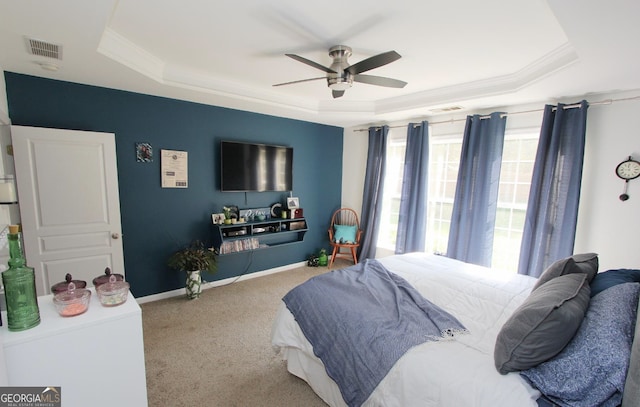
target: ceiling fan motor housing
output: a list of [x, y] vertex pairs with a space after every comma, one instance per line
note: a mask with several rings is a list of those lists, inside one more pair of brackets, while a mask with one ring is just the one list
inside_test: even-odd
[[337, 73], [328, 73], [327, 78], [328, 87], [334, 90], [345, 90], [350, 88], [353, 83], [353, 75], [344, 69], [349, 66], [348, 57], [352, 55], [352, 50], [349, 46], [340, 45], [334, 46], [329, 49], [329, 55], [333, 58], [333, 62], [329, 68]]

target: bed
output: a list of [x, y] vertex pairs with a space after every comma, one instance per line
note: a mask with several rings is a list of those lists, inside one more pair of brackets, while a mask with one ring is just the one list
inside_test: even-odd
[[[640, 327], [636, 324], [639, 284], [635, 283], [640, 272], [599, 284], [598, 295], [591, 297], [591, 288], [597, 280], [597, 254], [573, 256], [555, 263], [539, 279], [489, 269], [440, 256], [421, 253], [410, 253], [373, 260], [315, 277], [295, 288], [283, 299], [272, 327], [272, 347], [286, 362], [288, 371], [306, 381], [329, 406], [497, 406], [610, 405], [637, 406], [640, 395], [638, 388], [639, 374], [640, 340], [633, 342], [634, 334]], [[424, 299], [441, 320], [448, 316], [442, 336], [405, 344], [405, 338], [423, 335], [410, 333], [384, 340], [377, 327], [387, 323], [377, 321], [384, 312], [377, 310], [370, 316], [359, 314], [361, 308], [374, 308], [359, 302], [342, 304], [343, 297], [351, 301], [363, 292], [377, 303], [382, 295], [367, 287], [373, 274], [380, 274], [382, 280], [399, 280], [402, 292], [418, 291], [421, 310]], [[602, 338], [592, 333], [599, 320], [593, 312], [602, 309], [607, 315], [624, 313], [623, 308], [630, 310], [623, 316], [605, 319], [603, 331], [621, 330], [627, 333]], [[335, 280], [345, 276], [366, 288], [317, 288], [320, 282]], [[335, 335], [359, 336], [370, 333], [361, 343], [348, 345]], [[397, 353], [380, 371], [369, 377], [378, 361]], [[338, 315], [355, 313], [355, 320], [350, 322], [335, 320]], [[363, 351], [374, 354], [374, 361], [364, 361]], [[579, 399], [596, 388], [594, 398]], [[336, 298], [327, 297], [329, 291], [338, 293]], [[288, 296], [300, 292], [295, 302]], [[552, 299], [561, 290], [565, 297]], [[364, 322], [376, 319], [373, 328]], [[393, 348], [397, 344], [405, 346], [401, 351]], [[394, 299], [395, 303], [406, 303], [405, 299]]]

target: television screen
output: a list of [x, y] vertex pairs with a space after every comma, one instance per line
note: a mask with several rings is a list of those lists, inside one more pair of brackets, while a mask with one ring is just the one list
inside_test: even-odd
[[222, 141], [220, 146], [221, 158], [221, 191], [292, 191], [292, 184], [293, 148], [290, 147], [227, 141]]

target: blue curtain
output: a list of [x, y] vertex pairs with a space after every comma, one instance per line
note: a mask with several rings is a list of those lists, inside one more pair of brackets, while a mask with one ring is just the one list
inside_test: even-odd
[[412, 123], [408, 125], [401, 196], [395, 253], [399, 254], [417, 251], [424, 251], [425, 245], [428, 179], [429, 137], [427, 121], [423, 121], [419, 126]]
[[374, 127], [369, 128], [368, 153], [363, 198], [363, 204], [361, 214], [361, 227], [363, 233], [359, 250], [358, 258], [362, 260], [369, 258], [375, 258], [377, 240], [379, 228], [384, 185], [384, 177], [386, 169], [386, 158], [387, 138], [389, 130], [388, 126]]
[[575, 238], [583, 164], [588, 103], [583, 100], [577, 107], [569, 108], [562, 104], [558, 104], [557, 108], [550, 105], [545, 106], [542, 126], [533, 174], [521, 247], [518, 273], [538, 277], [553, 261], [572, 255]]
[[506, 123], [506, 119], [501, 112], [494, 112], [488, 118], [477, 115], [467, 117], [460, 160], [460, 166], [458, 175], [448, 242], [447, 256], [467, 262], [490, 267], [492, 254], [499, 181]]

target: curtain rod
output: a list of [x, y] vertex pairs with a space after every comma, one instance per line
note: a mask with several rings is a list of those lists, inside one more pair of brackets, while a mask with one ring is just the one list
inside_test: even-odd
[[[589, 106], [604, 105], [609, 105], [616, 102], [635, 100], [640, 100], [640, 96], [634, 96], [634, 97], [615, 99], [608, 99], [596, 102], [588, 102]], [[506, 117], [512, 115], [535, 113], [544, 111], [544, 109], [534, 109], [532, 110], [520, 111], [503, 113], [500, 117]], [[429, 122], [429, 125], [446, 124], [451, 124], [462, 121], [466, 121], [466, 117], [459, 119], [453, 119], [441, 121]], [[575, 104], [567, 105], [563, 106], [563, 109], [568, 109], [577, 108], [581, 106], [580, 102]], [[406, 127], [406, 125], [399, 125], [395, 126], [389, 126], [389, 128], [397, 128]], [[480, 116], [481, 120], [490, 118], [490, 115]], [[356, 129], [353, 131], [368, 131], [369, 127], [365, 129]], [[378, 129], [383, 126], [370, 126]], [[415, 124], [414, 127], [420, 126], [419, 124]], [[556, 106], [553, 110], [557, 110]]]

